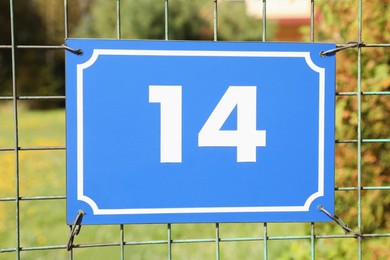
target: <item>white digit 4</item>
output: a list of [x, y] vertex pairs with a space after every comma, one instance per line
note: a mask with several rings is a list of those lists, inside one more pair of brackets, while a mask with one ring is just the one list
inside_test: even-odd
[[[230, 86], [223, 96], [206, 122], [198, 134], [198, 146], [203, 147], [237, 147], [237, 162], [256, 162], [256, 147], [261, 146], [266, 146], [266, 130], [256, 130], [256, 86]], [[222, 126], [237, 105], [237, 130], [221, 130]]]
[[166, 163], [178, 163], [182, 162], [182, 86], [172, 86], [150, 85], [149, 88], [149, 103], [160, 103], [160, 161]]

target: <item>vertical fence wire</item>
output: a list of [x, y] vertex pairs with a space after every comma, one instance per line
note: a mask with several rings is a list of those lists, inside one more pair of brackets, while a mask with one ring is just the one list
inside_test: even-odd
[[125, 259], [124, 245], [125, 243], [124, 230], [124, 226], [122, 223], [120, 226], [120, 259], [123, 260]]
[[169, 5], [168, 0], [164, 0], [164, 22], [165, 36], [165, 40], [168, 40], [169, 38]]
[[[0, 203], [11, 200], [15, 206], [15, 248], [3, 248], [0, 244], [0, 254], [14, 252], [17, 259], [21, 259], [21, 253], [24, 251], [28, 252], [40, 250], [49, 250], [53, 249], [64, 250], [65, 245], [54, 246], [24, 247], [21, 243], [21, 209], [20, 204], [22, 200], [34, 200], [38, 201], [50, 199], [65, 199], [65, 196], [46, 196], [20, 197], [20, 151], [65, 150], [65, 147], [20, 147], [19, 124], [19, 100], [38, 100], [65, 99], [60, 96], [19, 96], [17, 88], [17, 67], [16, 52], [17, 48], [26, 49], [60, 49], [60, 46], [41, 45], [43, 46], [18, 45], [16, 41], [14, 0], [9, 0], [10, 28], [11, 45], [1, 47], [10, 49], [11, 56], [12, 90], [12, 97], [0, 97], [0, 100], [12, 100], [13, 126], [13, 146], [8, 148], [0, 148], [0, 151], [7, 151], [12, 152], [14, 161], [14, 198], [0, 198]], [[233, 238], [225, 238], [221, 236], [219, 223], [215, 223], [215, 238], [205, 239], [186, 239], [178, 241], [172, 238], [172, 225], [167, 223], [167, 239], [159, 241], [130, 242], [125, 240], [125, 225], [118, 225], [120, 241], [118, 243], [78, 244], [76, 249], [85, 248], [116, 246], [120, 251], [120, 259], [125, 259], [125, 246], [163, 244], [167, 246], [167, 259], [174, 259], [172, 248], [174, 243], [195, 243], [200, 242], [215, 243], [215, 256], [217, 260], [221, 259], [221, 243], [236, 241], [257, 241], [263, 244], [263, 259], [269, 259], [269, 241], [286, 240], [292, 241], [302, 239], [310, 241], [311, 259], [316, 259], [316, 242], [320, 239], [330, 239], [334, 238], [345, 239], [351, 239], [353, 235], [326, 235], [316, 234], [316, 223], [310, 223], [310, 234], [306, 236], [288, 236], [282, 237], [272, 236], [269, 232], [267, 223], [258, 223], [263, 229], [263, 233], [257, 237]], [[390, 96], [390, 91], [362, 92], [362, 48], [390, 48], [390, 43], [376, 43], [357, 46], [357, 81], [356, 92], [340, 92], [335, 94], [339, 96], [357, 96], [357, 135], [356, 140], [336, 140], [336, 144], [343, 143], [357, 143], [357, 187], [337, 187], [335, 191], [348, 191], [357, 192], [357, 203], [358, 233], [363, 232], [362, 205], [363, 191], [370, 190], [390, 191], [390, 186], [362, 186], [362, 167], [363, 163], [362, 148], [362, 143], [386, 143], [390, 142], [389, 138], [367, 139], [362, 138], [362, 114], [363, 96], [372, 95]], [[121, 9], [121, 0], [116, 0], [116, 39], [122, 39]], [[218, 0], [209, 0], [213, 2], [213, 40], [218, 42]], [[265, 42], [267, 38], [267, 0], [262, 0], [262, 36], [261, 41]], [[358, 37], [358, 42], [362, 42], [363, 12], [363, 1], [359, 0], [357, 13], [358, 27], [357, 31]], [[169, 41], [169, 0], [164, 0], [164, 39]], [[315, 0], [310, 0], [310, 5], [310, 42], [314, 42]], [[64, 12], [64, 34], [66, 40], [69, 36], [69, 25], [68, 0], [63, 0]], [[363, 242], [361, 236], [357, 239], [358, 249], [358, 259], [363, 259]], [[379, 238], [390, 238], [390, 232], [381, 234], [365, 234], [364, 237]], [[69, 259], [74, 259], [74, 252], [73, 247], [69, 253]]]
[[216, 244], [216, 260], [219, 260], [220, 258], [220, 234], [219, 223], [216, 223], [215, 226], [215, 232], [216, 236], [215, 240]]
[[310, 42], [314, 42], [314, 17], [315, 19], [314, 15], [315, 5], [314, 0], [311, 0], [310, 5]]
[[213, 29], [214, 41], [217, 41], [218, 39], [218, 0], [214, 0], [213, 17]]
[[[64, 39], [67, 39], [69, 36], [69, 28], [68, 5], [68, 0], [64, 0], [63, 2], [64, 6]], [[69, 259], [72, 260], [74, 259], [73, 248], [72, 246], [69, 251]], [[72, 231], [72, 229], [71, 227], [69, 232], [71, 235]]]
[[[361, 66], [362, 50], [359, 44], [358, 48], [357, 73], [357, 92], [358, 94], [357, 98], [358, 106], [357, 111], [358, 115], [357, 137], [358, 141], [357, 146], [358, 146], [357, 153], [357, 164], [358, 170], [357, 168], [358, 173], [357, 180], [358, 185], [357, 189], [358, 197], [358, 233], [361, 233], [362, 221], [362, 188], [361, 190], [362, 184], [362, 152], [361, 148], [362, 142], [362, 98], [361, 91], [362, 93], [361, 74]], [[362, 42], [362, 0], [359, 0], [358, 5], [358, 42]], [[362, 258], [362, 241], [361, 237], [358, 237], [358, 259], [361, 260]]]
[[14, 119], [14, 148], [15, 170], [15, 211], [16, 233], [16, 259], [20, 259], [20, 204], [19, 173], [19, 138], [18, 107], [17, 97], [16, 68], [16, 63], [15, 56], [16, 48], [15, 38], [14, 13], [14, 9], [13, 0], [10, 0], [10, 21], [11, 29], [10, 27], [11, 35], [11, 56], [12, 84], [13, 109]]
[[311, 237], [310, 235], [311, 243], [311, 259], [314, 260], [315, 258], [315, 238], [316, 240], [315, 233], [315, 223], [312, 222], [311, 225]]
[[263, 245], [264, 256], [264, 260], [267, 260], [268, 258], [268, 234], [267, 223], [263, 223], [263, 239], [264, 247]]
[[117, 0], [116, 5], [116, 16], [117, 20], [116, 18], [117, 35], [117, 39], [121, 39], [121, 4], [120, 0]]
[[266, 10], [266, 0], [263, 0], [262, 3], [262, 41], [265, 42], [266, 40], [266, 30], [267, 26], [266, 25], [267, 21]]
[[171, 260], [172, 258], [172, 235], [171, 224], [168, 224], [167, 227], [167, 237], [168, 253], [168, 260]]
[[68, 37], [69, 32], [68, 29], [68, 0], [64, 0], [64, 39], [67, 39]]

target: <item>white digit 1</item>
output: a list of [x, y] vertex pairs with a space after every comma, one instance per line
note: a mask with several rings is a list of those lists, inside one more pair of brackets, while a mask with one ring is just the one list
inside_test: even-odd
[[[266, 130], [256, 130], [256, 86], [230, 86], [223, 96], [206, 122], [198, 134], [198, 146], [203, 147], [237, 147], [237, 162], [256, 162], [256, 147], [261, 146], [266, 146]], [[221, 130], [222, 126], [237, 105], [237, 130]]]
[[160, 161], [166, 163], [180, 163], [182, 160], [182, 86], [173, 86], [149, 85], [149, 103], [160, 103]]

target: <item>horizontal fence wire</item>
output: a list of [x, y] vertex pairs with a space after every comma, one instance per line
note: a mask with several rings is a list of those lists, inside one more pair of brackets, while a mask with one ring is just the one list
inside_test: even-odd
[[[309, 240], [313, 239], [311, 235], [303, 235], [301, 236], [283, 236], [249, 237], [223, 238], [208, 238], [171, 240], [161, 240], [139, 241], [123, 241], [124, 246], [160, 245], [179, 244], [209, 243], [220, 243], [241, 242], [266, 241], [284, 241], [305, 240]], [[112, 247], [117, 247], [121, 246], [121, 242], [114, 242], [110, 243], [97, 243], [79, 244], [75, 244], [73, 248], [89, 248]], [[54, 245], [52, 246], [28, 247], [22, 247], [18, 249], [21, 251], [33, 251], [53, 249], [65, 249], [67, 245]], [[356, 239], [354, 235], [342, 234], [336, 235], [315, 235], [315, 240], [328, 239]], [[385, 238], [390, 237], [390, 233], [386, 233], [382, 234], [364, 234], [364, 238]], [[15, 252], [17, 248], [3, 248], [0, 252], [4, 253], [7, 252]]]
[[[13, 138], [13, 147], [0, 147], [0, 153], [13, 152], [14, 164], [14, 196], [0, 197], [0, 203], [12, 202], [15, 207], [15, 246], [10, 248], [0, 245], [0, 258], [8, 253], [15, 253], [17, 259], [22, 259], [22, 252], [54, 250], [66, 250], [66, 240], [62, 245], [24, 246], [21, 242], [21, 222], [20, 215], [22, 210], [21, 205], [24, 201], [66, 201], [66, 195], [28, 196], [20, 196], [20, 178], [23, 173], [20, 163], [21, 152], [29, 151], [33, 152], [44, 151], [66, 151], [66, 146], [33, 146], [29, 147], [20, 145], [19, 128], [19, 121], [21, 112], [19, 101], [39, 100], [43, 101], [60, 100], [65, 100], [66, 96], [24, 95], [19, 97], [17, 89], [17, 73], [16, 69], [17, 61], [15, 53], [17, 49], [35, 50], [34, 49], [65, 51], [62, 43], [54, 45], [20, 45], [15, 43], [15, 36], [19, 32], [15, 31], [14, 1], [10, 0], [10, 18], [11, 44], [0, 45], [0, 49], [11, 50], [12, 60], [11, 68], [12, 72], [12, 96], [0, 96], [0, 101], [8, 101], [12, 102], [13, 124], [13, 131], [12, 136], [1, 136], [0, 138]], [[221, 248], [222, 244], [227, 244], [235, 242], [259, 242], [258, 246], [263, 248], [263, 259], [269, 259], [273, 257], [269, 255], [269, 241], [288, 241], [305, 240], [310, 241], [310, 259], [316, 259], [316, 242], [325, 239], [356, 239], [353, 234], [316, 234], [317, 223], [307, 223], [310, 227], [310, 234], [304, 235], [273, 236], [269, 234], [269, 223], [259, 223], [259, 235], [252, 237], [234, 237], [230, 238], [222, 237], [220, 229], [224, 224], [215, 223], [215, 237], [184, 239], [174, 239], [172, 230], [177, 226], [172, 224], [166, 224], [166, 239], [134, 241], [126, 241], [124, 234], [127, 225], [118, 225], [118, 242], [96, 243], [91, 242], [85, 243], [75, 243], [69, 253], [70, 259], [76, 259], [75, 251], [82, 249], [89, 248], [120, 247], [120, 259], [127, 259], [131, 256], [125, 254], [125, 247], [163, 245], [167, 247], [167, 259], [175, 259], [173, 246], [177, 244], [215, 243], [215, 259], [221, 259]], [[358, 198], [356, 204], [358, 220], [357, 227], [359, 234], [364, 224], [362, 217], [362, 205], [363, 191], [390, 191], [390, 186], [362, 186], [362, 145], [369, 143], [390, 143], [390, 138], [362, 138], [362, 105], [364, 96], [390, 96], [390, 91], [362, 91], [361, 79], [362, 63], [361, 59], [362, 55], [361, 50], [365, 48], [390, 48], [390, 43], [365, 43], [357, 47], [357, 58], [358, 84], [355, 91], [349, 92], [336, 92], [335, 97], [356, 97], [358, 101], [357, 114], [358, 118], [357, 127], [357, 138], [349, 140], [335, 140], [336, 145], [351, 143], [357, 145], [357, 168], [358, 182], [356, 186], [344, 187], [335, 187], [336, 197], [338, 192], [356, 192]], [[220, 2], [235, 2], [233, 1], [224, 1], [210, 0], [213, 4], [213, 40], [218, 42], [218, 8]], [[262, 21], [260, 26], [262, 31], [262, 41], [267, 41], [267, 0], [259, 0], [262, 4]], [[121, 16], [121, 0], [116, 0], [116, 39], [122, 39], [122, 27], [121, 20], [126, 18]], [[161, 1], [164, 6], [164, 39], [169, 40], [170, 29], [169, 22], [169, 0]], [[311, 5], [310, 12], [310, 41], [315, 42], [314, 36], [315, 28], [315, 0], [309, 0]], [[68, 0], [64, 0], [64, 35], [65, 39], [69, 37], [69, 27]], [[358, 42], [362, 42], [362, 0], [359, 0], [357, 15], [358, 23]], [[390, 238], [390, 233], [385, 232], [381, 234], [362, 234], [364, 238]], [[362, 259], [363, 250], [362, 239], [358, 237], [358, 258]], [[26, 253], [26, 259], [30, 259]], [[344, 46], [342, 43], [337, 46]]]

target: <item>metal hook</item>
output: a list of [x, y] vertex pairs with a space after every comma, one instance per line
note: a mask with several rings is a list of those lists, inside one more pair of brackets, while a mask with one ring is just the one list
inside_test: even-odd
[[319, 210], [321, 210], [323, 212], [335, 222], [343, 229], [346, 234], [349, 233], [353, 233], [355, 238], [363, 238], [363, 235], [360, 233], [359, 233], [348, 227], [346, 223], [341, 219], [338, 216], [330, 214], [322, 205], [320, 207], [319, 205]]
[[346, 44], [340, 45], [333, 49], [325, 51], [322, 51], [320, 54], [320, 56], [324, 57], [325, 56], [338, 52], [338, 51], [350, 48], [360, 47], [364, 46], [364, 42], [347, 42]]
[[69, 238], [67, 245], [67, 251], [70, 251], [73, 247], [73, 245], [74, 237], [79, 234], [79, 233], [81, 229], [81, 225], [82, 219], [85, 213], [81, 210], [80, 209], [73, 223], [70, 227], [71, 230]]
[[62, 47], [71, 52], [75, 54], [79, 55], [83, 54], [83, 51], [80, 49], [74, 49], [64, 44], [63, 43]]

